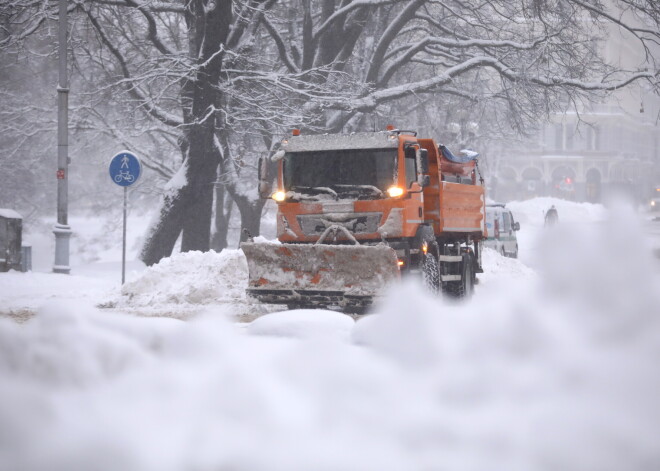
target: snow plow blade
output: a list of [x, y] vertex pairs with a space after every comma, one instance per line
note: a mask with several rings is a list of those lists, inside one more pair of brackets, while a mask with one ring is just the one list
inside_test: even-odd
[[301, 307], [339, 306], [348, 311], [359, 311], [371, 304], [374, 296], [378, 296], [388, 284], [399, 279], [400, 275], [396, 253], [393, 249], [385, 245], [369, 246], [362, 245], [296, 244], [274, 244], [245, 242], [241, 247], [247, 259], [249, 274], [247, 294], [261, 302]]

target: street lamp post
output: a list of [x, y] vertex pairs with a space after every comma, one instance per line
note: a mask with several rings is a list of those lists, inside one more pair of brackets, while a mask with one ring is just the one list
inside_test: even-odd
[[53, 232], [55, 236], [55, 260], [52, 272], [66, 274], [70, 273], [69, 258], [69, 242], [72, 231], [68, 223], [68, 101], [67, 52], [67, 31], [68, 27], [67, 14], [67, 0], [59, 0], [58, 42], [59, 60], [59, 81], [57, 89], [58, 95], [58, 156], [57, 179], [58, 184], [57, 209], [57, 222], [54, 227]]

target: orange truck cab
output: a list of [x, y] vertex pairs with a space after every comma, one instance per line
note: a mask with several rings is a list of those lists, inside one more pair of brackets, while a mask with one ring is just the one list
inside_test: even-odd
[[[318, 293], [318, 284], [331, 287], [333, 302], [343, 307], [356, 305], [354, 298], [346, 302], [346, 296], [360, 296], [358, 307], [365, 307], [386, 283], [374, 282], [372, 287], [359, 294], [361, 286], [369, 283], [361, 269], [354, 268], [334, 283], [335, 275], [353, 261], [379, 278], [396, 278], [400, 274], [421, 273], [425, 284], [429, 289], [460, 297], [471, 293], [476, 273], [481, 272], [481, 245], [485, 232], [485, 200], [483, 182], [477, 178], [476, 158], [472, 157], [457, 157], [431, 139], [418, 138], [415, 132], [392, 129], [382, 132], [318, 135], [293, 135], [283, 139], [279, 149], [269, 160], [277, 163], [277, 188], [269, 188], [268, 178], [260, 178], [260, 193], [271, 196], [277, 203], [277, 238], [283, 245], [279, 249], [258, 244], [254, 247], [244, 246], [250, 270], [250, 295], [267, 302], [283, 302], [292, 306], [331, 305], [321, 302], [324, 295]], [[262, 275], [278, 268], [294, 274], [295, 282], [269, 279]], [[266, 177], [268, 162], [260, 163], [260, 175]], [[316, 296], [316, 303], [305, 297], [305, 287]], [[335, 253], [328, 261], [319, 260], [331, 251]], [[297, 259], [292, 266], [284, 267], [290, 259]], [[328, 284], [313, 282], [327, 277]], [[357, 279], [346, 282], [354, 271]], [[341, 246], [353, 247], [342, 252]], [[375, 247], [381, 247], [377, 257]], [[283, 248], [291, 253], [284, 256]], [[289, 297], [284, 291], [293, 291]]]

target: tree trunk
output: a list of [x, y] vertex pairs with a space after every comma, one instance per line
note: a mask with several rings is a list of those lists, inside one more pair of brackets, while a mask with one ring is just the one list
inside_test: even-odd
[[[194, 79], [185, 84], [183, 93], [191, 106], [186, 132], [186, 183], [170, 198], [166, 197], [160, 213], [160, 219], [144, 246], [141, 257], [145, 263], [152, 264], [171, 253], [179, 233], [183, 230], [181, 250], [186, 251], [196, 250], [208, 251], [210, 247], [211, 226], [213, 199], [213, 186], [220, 157], [213, 141], [216, 128], [216, 112], [221, 101], [218, 86], [224, 55], [221, 51], [227, 38], [232, 20], [232, 0], [218, 0], [212, 7], [199, 0], [192, 0], [186, 3], [186, 22], [189, 28], [189, 42], [191, 56], [196, 58], [198, 67]], [[184, 107], [184, 116], [188, 112]]]
[[228, 247], [227, 234], [228, 236], [229, 223], [231, 216], [233, 205], [233, 200], [228, 195], [225, 187], [221, 185], [217, 186], [215, 191], [216, 197], [216, 205], [214, 223], [215, 221], [215, 231], [213, 234], [211, 244], [211, 248], [217, 252], [219, 252]]
[[146, 265], [150, 266], [159, 262], [162, 258], [170, 256], [183, 227], [183, 218], [185, 205], [185, 194], [178, 192], [172, 195], [166, 195], [162, 201], [157, 222], [150, 229], [141, 251], [140, 258]]
[[241, 242], [246, 240], [248, 234], [253, 237], [259, 235], [260, 231], [261, 216], [265, 201], [260, 199], [253, 200], [244, 195], [238, 194], [230, 185], [228, 189], [238, 208], [241, 216], [241, 227], [240, 240]]
[[189, 140], [187, 182], [185, 189], [191, 193], [190, 200], [191, 204], [190, 211], [185, 212], [181, 251], [190, 251], [195, 250], [206, 251], [210, 249], [211, 224], [213, 200], [213, 187], [220, 158], [219, 154], [214, 144], [214, 137], [216, 129], [216, 110], [220, 107], [221, 95], [217, 88], [222, 66], [223, 55], [221, 51], [229, 32], [232, 16], [232, 0], [217, 0], [212, 9], [202, 2], [194, 1], [189, 3], [190, 12], [196, 19], [204, 18], [203, 28], [196, 29], [197, 34], [203, 34], [202, 40], [198, 43], [201, 50], [198, 56], [198, 69], [193, 87], [192, 114], [196, 118], [189, 131]]
[[183, 231], [181, 248], [182, 252], [195, 250], [206, 251], [210, 250], [210, 242], [214, 184], [216, 177], [216, 170], [219, 160], [218, 155], [214, 147], [213, 138], [215, 129], [214, 120], [209, 118], [205, 123], [192, 125], [190, 140], [189, 161], [187, 175], [187, 183], [183, 190], [188, 196], [187, 200], [189, 203], [183, 217]]

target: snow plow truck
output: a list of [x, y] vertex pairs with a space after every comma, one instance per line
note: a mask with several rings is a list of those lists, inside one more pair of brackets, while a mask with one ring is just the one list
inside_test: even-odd
[[[462, 150], [463, 156], [456, 156], [432, 139], [417, 137], [417, 132], [389, 128], [385, 132], [301, 136], [298, 129], [282, 140], [278, 151], [259, 162], [259, 192], [262, 197], [270, 197], [277, 202], [277, 237], [280, 243], [257, 243], [249, 239], [240, 245], [248, 261], [249, 277], [247, 295], [265, 303], [285, 304], [290, 308], [337, 307], [347, 312], [362, 313], [390, 284], [407, 275], [415, 275], [432, 291], [455, 297], [468, 297], [471, 293], [478, 273], [482, 273], [481, 248], [485, 233], [485, 200], [483, 180], [478, 174], [477, 153]], [[275, 168], [277, 187], [272, 187]]]

